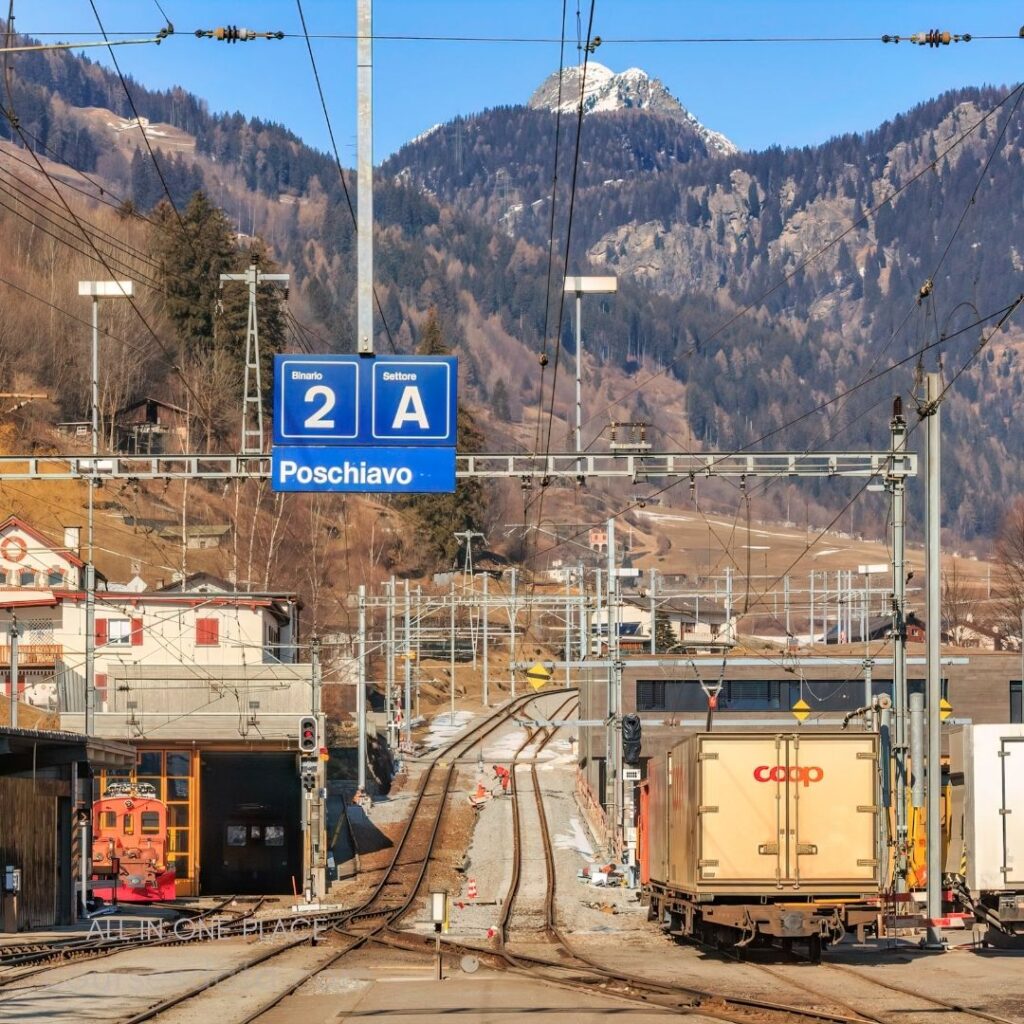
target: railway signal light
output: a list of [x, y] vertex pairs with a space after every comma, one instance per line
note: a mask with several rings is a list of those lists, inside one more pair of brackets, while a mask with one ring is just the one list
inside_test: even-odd
[[634, 765], [639, 763], [640, 759], [642, 728], [639, 716], [635, 714], [628, 714], [623, 716], [621, 725], [622, 731], [622, 754], [624, 763]]
[[299, 721], [299, 752], [305, 754], [319, 754], [318, 725], [316, 716], [303, 716]]

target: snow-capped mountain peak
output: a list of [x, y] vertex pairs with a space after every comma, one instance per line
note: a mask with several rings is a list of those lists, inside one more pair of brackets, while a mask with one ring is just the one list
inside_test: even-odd
[[[631, 68], [617, 74], [601, 63], [589, 61], [587, 65], [583, 104], [585, 114], [626, 110], [643, 110], [685, 121], [714, 153], [734, 154], [738, 149], [727, 137], [706, 127], [673, 96], [659, 79], [653, 78], [640, 68]], [[575, 114], [579, 102], [582, 67], [572, 66], [562, 70], [561, 101], [559, 105], [559, 76], [557, 71], [551, 74], [528, 100], [530, 108], [556, 110], [560, 107], [563, 113]]]

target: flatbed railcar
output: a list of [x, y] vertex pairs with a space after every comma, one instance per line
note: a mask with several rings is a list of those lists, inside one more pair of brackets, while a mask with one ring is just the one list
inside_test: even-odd
[[650, 919], [664, 922], [671, 934], [741, 951], [755, 945], [805, 943], [809, 957], [817, 962], [823, 947], [839, 941], [850, 927], [867, 928], [876, 923], [882, 876], [879, 854], [878, 738], [872, 733], [733, 733], [691, 734], [662, 757], [650, 760], [639, 803], [639, 864], [643, 898], [648, 902]]

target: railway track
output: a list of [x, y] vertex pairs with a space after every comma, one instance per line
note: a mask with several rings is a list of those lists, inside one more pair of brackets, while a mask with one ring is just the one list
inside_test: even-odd
[[849, 1015], [782, 1003], [744, 998], [687, 986], [671, 984], [609, 968], [579, 949], [559, 925], [557, 917], [557, 877], [553, 846], [535, 759], [553, 738], [558, 728], [551, 728], [538, 745], [529, 765], [530, 787], [533, 793], [546, 877], [542, 932], [552, 946], [557, 959], [524, 954], [509, 947], [511, 927], [520, 890], [525, 847], [523, 823], [525, 817], [520, 801], [523, 791], [519, 784], [516, 763], [537, 737], [530, 735], [517, 751], [513, 762], [511, 787], [513, 802], [513, 864], [511, 880], [498, 925], [500, 948], [494, 955], [510, 969], [564, 987], [590, 992], [599, 987], [602, 993], [630, 1001], [734, 1022], [763, 1021], [766, 1013], [777, 1019], [829, 1021], [835, 1024], [865, 1024], [871, 1019], [853, 1010]]
[[[174, 944], [191, 940], [187, 937], [160, 938], [140, 927], [138, 936], [125, 938], [121, 934], [116, 938], [57, 939], [38, 943], [11, 944], [0, 947], [0, 968], [13, 969], [41, 965], [32, 970], [25, 970], [0, 976], [0, 988], [81, 959], [100, 959], [133, 948]], [[254, 916], [266, 900], [261, 898], [245, 911], [231, 911], [227, 909], [238, 897], [230, 896], [211, 907], [203, 909], [185, 908], [185, 913], [177, 920], [189, 922], [193, 929], [212, 922], [219, 914], [232, 914], [231, 924], [240, 923]]]
[[[324, 957], [311, 966], [303, 966], [287, 987], [249, 1009], [235, 1024], [248, 1024], [259, 1019], [315, 977], [367, 942], [377, 941], [410, 910], [420, 892], [441, 828], [447, 803], [457, 774], [458, 759], [497, 730], [536, 695], [524, 695], [442, 748], [423, 774], [407, 820], [388, 865], [360, 906], [321, 915], [319, 924], [332, 924], [334, 935]], [[122, 1020], [121, 1024], [136, 1024], [173, 1017], [178, 1007], [198, 1008], [199, 1001], [269, 961], [287, 957], [289, 953], [315, 941], [313, 934], [304, 934], [209, 977], [184, 992], [180, 992]], [[222, 934], [242, 934], [240, 921], [234, 922]], [[306, 917], [292, 916], [276, 920], [309, 923]], [[401, 891], [396, 899], [386, 891], [397, 884]], [[149, 943], [121, 944], [117, 952]]]
[[[892, 1013], [898, 1013], [901, 1022], [909, 1015], [917, 1015], [923, 1019], [941, 1011], [945, 1017], [955, 1015], [977, 1021], [984, 1021], [988, 1024], [1020, 1024], [1024, 1017], [1013, 1019], [990, 1013], [981, 1009], [943, 1000], [916, 990], [867, 975], [850, 965], [823, 962], [819, 965], [824, 973], [838, 973], [854, 978], [861, 984], [876, 991], [864, 997], [868, 1005], [874, 1006], [878, 999], [878, 990], [890, 992], [901, 997], [902, 1002], [909, 998], [923, 1004], [919, 1009], [901, 1004], [899, 1009], [880, 1014], [877, 1009], [867, 1010], [853, 1005], [861, 999], [843, 1002], [844, 1007], [877, 1024], [897, 1024]], [[792, 978], [787, 972], [754, 962], [752, 966], [810, 994], [825, 998], [820, 989], [801, 980]]]

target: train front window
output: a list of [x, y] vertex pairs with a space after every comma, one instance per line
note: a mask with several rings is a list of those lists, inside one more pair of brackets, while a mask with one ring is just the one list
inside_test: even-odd
[[116, 829], [117, 823], [117, 813], [114, 811], [104, 811], [102, 814], [101, 827], [106, 830], [107, 828], [111, 830]]
[[160, 814], [156, 811], [143, 811], [141, 814], [141, 832], [145, 835], [150, 835], [159, 834], [160, 830]]
[[123, 814], [123, 822], [122, 831], [125, 836], [134, 835], [134, 816], [130, 813]]
[[264, 827], [264, 845], [269, 846], [279, 847], [284, 845], [284, 827], [279, 825], [268, 825]]
[[242, 847], [246, 846], [247, 828], [245, 825], [228, 825], [226, 831], [226, 841], [228, 846], [233, 847]]

